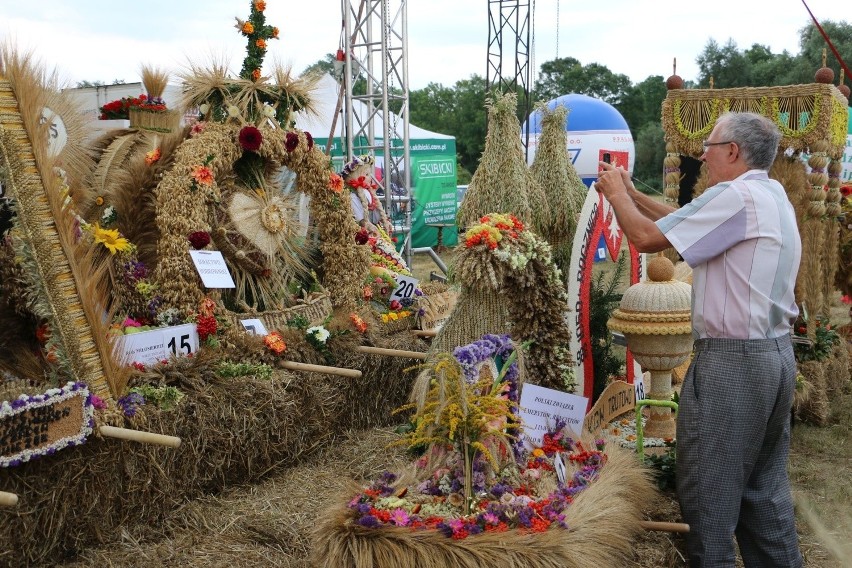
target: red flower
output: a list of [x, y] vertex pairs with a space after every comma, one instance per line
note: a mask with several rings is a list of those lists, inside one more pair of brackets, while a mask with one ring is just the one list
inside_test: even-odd
[[217, 334], [217, 322], [214, 316], [198, 316], [196, 326], [200, 341], [205, 341], [209, 336]]
[[194, 249], [198, 250], [202, 249], [210, 243], [210, 236], [208, 232], [202, 231], [197, 231], [190, 234], [188, 238], [190, 242]]
[[264, 343], [271, 351], [277, 355], [280, 355], [286, 351], [287, 347], [284, 341], [282, 336], [277, 332], [272, 332], [264, 337]]
[[294, 132], [288, 132], [286, 135], [285, 145], [286, 151], [290, 152], [294, 151], [297, 147], [299, 142], [298, 135]]
[[261, 132], [255, 126], [245, 126], [240, 131], [238, 139], [241, 146], [244, 150], [253, 151], [257, 151], [261, 146], [263, 139]]
[[361, 227], [355, 236], [356, 244], [362, 245], [366, 244], [369, 240], [369, 233], [366, 228]]
[[314, 141], [312, 135], [308, 132], [304, 132], [307, 141], [307, 145], [309, 150], [313, 147], [314, 143]]

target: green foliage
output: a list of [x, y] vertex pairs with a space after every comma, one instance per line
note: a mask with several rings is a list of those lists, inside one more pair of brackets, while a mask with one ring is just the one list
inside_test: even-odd
[[661, 193], [663, 188], [663, 162], [666, 155], [664, 134], [661, 124], [657, 122], [649, 122], [639, 130], [636, 139], [636, 155], [634, 167], [634, 178], [642, 182], [635, 184], [640, 191], [647, 192], [651, 189]]
[[[664, 77], [658, 75], [654, 75], [629, 88], [625, 93], [621, 101], [616, 107], [625, 119], [634, 135], [640, 132], [648, 124], [652, 122], [660, 123], [661, 105], [667, 94]], [[661, 169], [661, 160], [659, 165]]]
[[593, 405], [609, 382], [610, 377], [619, 375], [622, 367], [622, 361], [613, 351], [612, 335], [607, 327], [607, 322], [622, 298], [622, 294], [616, 292], [625, 271], [627, 255], [621, 254], [616, 264], [615, 270], [608, 273], [601, 272], [593, 278], [590, 290], [590, 336], [592, 356], [592, 363], [594, 367], [594, 381], [592, 399]]
[[[826, 65], [835, 71], [835, 81], [839, 77], [840, 65], [814, 24], [810, 22], [800, 30], [800, 51], [798, 55], [792, 55], [786, 51], [774, 55], [768, 47], [756, 43], [742, 51], [731, 39], [722, 47], [713, 39], [709, 40], [701, 54], [696, 58], [699, 68], [698, 86], [706, 89], [712, 76], [715, 88], [725, 88], [749, 86], [772, 86], [813, 83], [815, 73], [822, 65], [822, 49], [827, 49]], [[845, 22], [834, 22], [826, 20], [821, 24], [847, 65], [852, 61], [852, 25]]]
[[[807, 343], [794, 342], [794, 353], [798, 362], [813, 361], [822, 361], [830, 356], [835, 345], [841, 340], [841, 336], [835, 331], [827, 320], [817, 319], [815, 327], [815, 335], [811, 342]], [[797, 324], [794, 329], [797, 333], [805, 327]]]
[[167, 386], [159, 387], [151, 385], [145, 385], [129, 389], [129, 393], [137, 393], [143, 396], [146, 402], [154, 405], [164, 411], [173, 410], [185, 395], [175, 387], [171, 386]]
[[615, 106], [621, 103], [632, 84], [628, 76], [611, 72], [608, 68], [597, 63], [583, 65], [574, 57], [564, 57], [543, 63], [535, 87], [536, 100], [549, 100], [570, 93], [579, 93], [598, 98]]
[[676, 487], [676, 441], [672, 440], [671, 442], [666, 442], [667, 449], [666, 452], [660, 455], [652, 454], [645, 455], [645, 462], [654, 469], [655, 479], [659, 489], [662, 491], [668, 490], [673, 491]]
[[249, 376], [253, 376], [262, 379], [271, 379], [273, 369], [268, 365], [261, 363], [257, 364], [249, 363], [240, 363], [229, 361], [222, 361], [219, 365], [216, 371], [219, 376], [223, 378], [235, 378]]

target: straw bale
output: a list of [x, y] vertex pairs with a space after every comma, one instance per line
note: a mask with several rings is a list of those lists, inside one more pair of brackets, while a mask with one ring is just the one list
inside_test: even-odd
[[[145, 406], [140, 416], [128, 422], [127, 426], [182, 438], [181, 448], [171, 449], [93, 437], [80, 449], [70, 449], [16, 468], [0, 470], [0, 486], [22, 497], [18, 508], [0, 510], [0, 566], [54, 562], [94, 544], [116, 539], [118, 528], [141, 522], [157, 529], [170, 512], [180, 509], [188, 500], [219, 492], [231, 485], [257, 481], [276, 469], [295, 464], [308, 454], [330, 444], [335, 433], [353, 427], [365, 427], [390, 422], [392, 410], [405, 403], [414, 375], [404, 371], [417, 361], [350, 352], [335, 355], [339, 366], [362, 369], [364, 375], [358, 380], [332, 375], [276, 371], [270, 381], [252, 377], [219, 378], [214, 371], [220, 355], [202, 350], [193, 358], [179, 359], [136, 376], [133, 382], [177, 386], [185, 395], [177, 409], [167, 412]], [[425, 351], [425, 343], [409, 333], [384, 338], [383, 347]], [[253, 348], [246, 343], [230, 345], [233, 352]]]
[[641, 510], [647, 506], [654, 493], [647, 473], [629, 452], [615, 449], [610, 455], [598, 478], [578, 496], [566, 512], [566, 521], [571, 530], [553, 529], [540, 533], [514, 531], [476, 535], [462, 540], [453, 540], [433, 530], [413, 531], [403, 528], [366, 529], [352, 523], [345, 505], [357, 489], [354, 485], [338, 498], [337, 504], [321, 516], [313, 535], [315, 545], [311, 559], [314, 566], [336, 566], [361, 567], [390, 566], [408, 568], [506, 566], [595, 568], [624, 565], [632, 556], [632, 539], [640, 532]]

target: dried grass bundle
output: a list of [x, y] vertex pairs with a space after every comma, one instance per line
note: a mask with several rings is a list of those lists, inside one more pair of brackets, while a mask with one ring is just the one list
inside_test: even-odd
[[541, 533], [512, 531], [500, 533], [484, 533], [461, 540], [453, 540], [434, 530], [413, 531], [406, 528], [367, 529], [352, 523], [345, 504], [359, 488], [352, 486], [338, 498], [338, 504], [321, 517], [313, 534], [315, 547], [311, 559], [315, 566], [326, 566], [424, 568], [502, 566], [594, 568], [626, 565], [632, 557], [632, 541], [641, 531], [642, 509], [648, 505], [654, 494], [646, 472], [628, 452], [616, 450], [612, 452], [598, 478], [582, 492], [566, 510], [566, 521], [571, 530], [552, 529]]
[[168, 84], [169, 74], [166, 70], [146, 64], [142, 64], [140, 74], [143, 85], [146, 91], [148, 98], [159, 99], [161, 98]]
[[488, 101], [488, 128], [482, 158], [472, 178], [457, 216], [458, 225], [464, 228], [474, 226], [482, 216], [493, 212], [512, 213], [526, 224], [538, 228], [547, 225], [548, 208], [541, 188], [531, 175], [525, 161], [520, 133], [520, 125], [516, 116], [517, 96], [514, 92], [495, 96]]
[[545, 102], [536, 106], [541, 115], [541, 132], [534, 160], [530, 170], [532, 176], [542, 188], [548, 207], [549, 217], [542, 233], [552, 247], [557, 264], [564, 273], [570, 261], [571, 248], [578, 218], [585, 200], [587, 188], [578, 175], [568, 155], [566, 124], [569, 110], [564, 106], [560, 105], [551, 110]]

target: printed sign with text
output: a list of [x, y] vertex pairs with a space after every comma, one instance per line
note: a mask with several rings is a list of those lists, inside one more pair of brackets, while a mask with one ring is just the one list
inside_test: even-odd
[[523, 424], [523, 439], [525, 446], [529, 448], [541, 446], [544, 434], [554, 428], [557, 420], [561, 418], [577, 437], [581, 431], [588, 402], [587, 398], [531, 384], [525, 384], [521, 393], [519, 415]]

